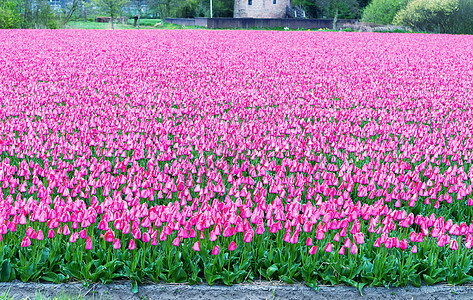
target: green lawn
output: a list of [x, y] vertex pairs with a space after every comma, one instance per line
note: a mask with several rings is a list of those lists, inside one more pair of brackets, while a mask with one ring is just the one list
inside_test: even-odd
[[[151, 19], [141, 19], [140, 29], [197, 29], [202, 28], [195, 26], [184, 26], [166, 23], [162, 23], [161, 20]], [[87, 22], [81, 21], [71, 21], [64, 27], [67, 29], [111, 29], [111, 23], [100, 23], [91, 21]], [[114, 26], [115, 29], [139, 29], [133, 26], [134, 19], [129, 19], [127, 24], [119, 24], [115, 23]], [[160, 25], [154, 26], [156, 23], [160, 23]]]

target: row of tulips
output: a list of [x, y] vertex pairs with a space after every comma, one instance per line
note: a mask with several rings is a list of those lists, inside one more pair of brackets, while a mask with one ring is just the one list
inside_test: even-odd
[[471, 65], [462, 58], [471, 55], [470, 37], [421, 35], [290, 32], [175, 31], [123, 32], [44, 31], [0, 31], [0, 48], [4, 49], [0, 63], [0, 248], [0, 280], [53, 281], [81, 280], [86, 284], [100, 280], [107, 283], [120, 278], [131, 279], [134, 291], [144, 280], [175, 282], [232, 284], [260, 279], [304, 282], [310, 286], [344, 283], [362, 289], [365, 285], [380, 286], [445, 282], [459, 284], [473, 280], [469, 251], [473, 245], [471, 107], [472, 92]]

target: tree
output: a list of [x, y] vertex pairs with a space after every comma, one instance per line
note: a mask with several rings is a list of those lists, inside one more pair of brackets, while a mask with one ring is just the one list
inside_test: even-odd
[[380, 24], [391, 24], [396, 14], [406, 6], [409, 0], [373, 0], [363, 11], [362, 21], [364, 22]]
[[302, 0], [300, 4], [305, 11], [307, 15], [311, 18], [323, 18], [324, 14], [324, 8], [322, 7], [320, 2], [316, 0]]
[[33, 15], [33, 24], [35, 28], [44, 28], [57, 29], [58, 27], [57, 17], [55, 13], [51, 7], [48, 0], [37, 0], [34, 5], [32, 13]]
[[233, 17], [234, 1], [232, 0], [213, 0], [213, 16], [216, 17]]
[[459, 0], [458, 9], [452, 17], [454, 21], [451, 28], [450, 33], [454, 33], [473, 34], [473, 0]]
[[473, 0], [413, 0], [408, 3], [406, 7], [398, 12], [393, 21], [393, 24], [407, 26], [415, 30], [432, 32], [447, 33], [473, 33], [473, 21], [470, 19], [473, 14]]
[[346, 19], [354, 19], [358, 17], [359, 13], [359, 8], [357, 0], [320, 0], [321, 8], [322, 6], [325, 16], [333, 18], [333, 29], [337, 31], [337, 22], [339, 18]]
[[[177, 12], [177, 16], [186, 18], [203, 17], [210, 17], [210, 0], [188, 0], [182, 3]], [[213, 0], [213, 17], [233, 17], [234, 0]]]
[[67, 1], [62, 9], [61, 9], [63, 13], [63, 25], [66, 25], [70, 20], [74, 14], [82, 5], [82, 0], [69, 0], [71, 1]]
[[147, 4], [149, 8], [153, 13], [154, 11], [154, 15], [164, 20], [167, 17], [174, 15], [178, 12], [178, 8], [181, 7], [180, 3], [178, 1], [174, 0], [147, 0]]
[[101, 11], [111, 17], [111, 22], [112, 30], [114, 27], [113, 22], [114, 18], [121, 15], [121, 12], [124, 6], [128, 4], [128, 0], [92, 0], [93, 5], [94, 5]]
[[360, 13], [359, 5], [359, 1], [365, 1], [363, 0], [300, 0], [299, 4], [296, 0], [295, 4], [296, 3], [302, 6], [308, 15], [312, 18], [333, 18], [333, 28], [336, 29], [338, 19], [355, 19], [359, 17]]
[[21, 25], [21, 17], [19, 13], [18, 12], [17, 7], [15, 3], [10, 1], [5, 1], [7, 2], [1, 2], [0, 5], [0, 28], [6, 29], [19, 28]]
[[52, 9], [48, 0], [0, 0], [0, 28], [58, 28], [59, 23], [58, 22], [59, 18], [55, 11]]

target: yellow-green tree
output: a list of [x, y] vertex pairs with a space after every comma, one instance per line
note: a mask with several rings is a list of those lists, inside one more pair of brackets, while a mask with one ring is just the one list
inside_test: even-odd
[[363, 11], [362, 17], [362, 21], [364, 22], [380, 24], [391, 24], [397, 12], [406, 7], [408, 0], [372, 0], [368, 5]]
[[19, 28], [21, 25], [21, 18], [16, 6], [14, 2], [7, 1], [5, 2], [0, 3], [0, 28], [5, 29]]
[[408, 3], [406, 7], [398, 12], [394, 18], [393, 23], [397, 25], [407, 26], [418, 31], [440, 32], [442, 33], [449, 32], [455, 20], [454, 16], [459, 9], [459, 0], [413, 0]]

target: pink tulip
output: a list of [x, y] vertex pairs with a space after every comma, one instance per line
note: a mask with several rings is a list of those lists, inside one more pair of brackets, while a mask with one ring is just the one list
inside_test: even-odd
[[410, 233], [409, 238], [412, 242], [415, 242], [417, 239], [416, 231], [415, 233], [414, 231]]
[[353, 237], [354, 239], [357, 244], [363, 244], [364, 242], [364, 234], [362, 232], [358, 232], [353, 235]]
[[91, 250], [93, 248], [92, 241], [90, 236], [87, 236], [86, 241], [86, 250]]
[[344, 243], [344, 247], [349, 248], [350, 248], [352, 244], [350, 239], [348, 238], [346, 238]]
[[450, 244], [450, 249], [454, 250], [458, 250], [458, 244], [456, 240], [452, 240]]
[[144, 232], [142, 236], [142, 238], [143, 242], [147, 243], [151, 240], [150, 236], [148, 232]]
[[237, 247], [236, 243], [233, 241], [229, 244], [228, 249], [230, 251], [234, 251]]
[[246, 243], [250, 243], [252, 241], [253, 237], [253, 232], [249, 231], [245, 231], [244, 236], [243, 242], [244, 241]]
[[356, 255], [358, 251], [358, 248], [356, 244], [354, 243], [351, 245], [350, 252], [352, 255]]
[[332, 252], [332, 244], [330, 242], [326, 245], [325, 250], [327, 252]]
[[310, 250], [309, 249], [309, 254], [314, 255], [317, 251], [317, 246], [312, 246]]
[[[103, 43], [82, 43], [84, 33], [12, 31], [0, 33], [7, 68], [1, 73], [2, 123], [0, 127], [0, 161], [0, 211], [4, 212], [0, 227], [0, 237], [7, 240], [25, 232], [21, 245], [43, 240], [46, 232], [49, 239], [68, 237], [75, 248], [78, 237], [86, 240], [86, 249], [92, 249], [92, 239], [102, 239], [115, 245], [124, 238], [134, 250], [136, 240], [144, 247], [164, 245], [169, 237], [174, 245], [184, 246], [192, 238], [200, 251], [199, 239], [236, 247], [237, 238], [248, 243], [278, 235], [287, 243], [306, 245], [314, 255], [317, 250], [312, 239], [326, 245], [325, 250], [356, 253], [361, 245], [407, 250], [412, 242], [412, 254], [429, 246], [422, 241], [436, 240], [436, 247], [473, 248], [473, 220], [454, 221], [451, 212], [459, 201], [473, 207], [471, 180], [473, 174], [471, 149], [470, 68], [462, 59], [469, 56], [470, 47], [456, 47], [454, 56], [444, 45], [468, 45], [468, 37], [442, 35], [431, 39], [424, 36], [408, 37], [371, 36], [328, 34], [313, 47], [305, 47], [302, 55], [281, 55], [289, 45], [300, 46], [299, 40], [307, 40], [304, 32], [294, 33], [275, 43], [282, 35], [271, 32], [197, 32], [163, 32], [162, 40], [173, 40], [167, 50], [173, 54], [179, 44], [186, 44], [186, 51], [178, 51], [180, 60], [160, 52], [141, 58], [140, 47], [156, 37], [147, 34], [128, 37], [135, 42], [127, 44], [128, 58], [104, 50], [104, 45], [117, 45], [118, 36], [97, 32], [87, 33], [86, 39], [97, 40]], [[318, 51], [343, 42], [352, 50], [343, 57]], [[17, 47], [39, 33], [46, 43]], [[377, 64], [359, 67], [352, 63], [360, 58]], [[201, 49], [211, 53], [220, 64], [211, 64]], [[223, 51], [219, 45], [226, 40], [234, 41]], [[301, 242], [297, 239], [302, 231], [311, 237]], [[42, 60], [53, 52], [57, 53], [55, 61]], [[399, 59], [397, 53], [403, 53], [409, 60]], [[368, 51], [362, 46], [367, 43], [374, 46]], [[245, 60], [234, 59], [237, 51]]]
[[114, 249], [118, 249], [121, 248], [121, 244], [119, 239], [117, 237], [115, 240], [114, 238], [113, 245]]
[[200, 242], [198, 241], [194, 243], [193, 248], [194, 251], [199, 252], [200, 250]]
[[340, 240], [340, 236], [338, 232], [337, 232], [334, 237], [334, 241], [339, 242]]
[[68, 226], [69, 225], [65, 225], [63, 229], [62, 234], [67, 236], [68, 235], [70, 234], [70, 230]]
[[218, 255], [220, 251], [220, 249], [218, 245], [217, 245], [213, 248], [212, 253], [212, 255]]
[[109, 229], [108, 229], [104, 236], [105, 241], [109, 242], [113, 242], [115, 238], [115, 234]]
[[36, 239], [40, 241], [42, 241], [44, 239], [44, 235], [41, 229], [39, 229], [37, 233]]
[[[177, 236], [173, 241], [172, 244], [177, 247], [178, 246], [180, 245], [180, 240]], [[195, 250], [198, 251], [200, 250]]]
[[306, 243], [306, 247], [307, 246], [309, 247], [313, 245], [313, 242], [311, 238], [309, 237], [307, 237]]
[[22, 241], [21, 243], [21, 247], [27, 247], [31, 245], [31, 241], [29, 237], [25, 236]]
[[84, 229], [79, 232], [79, 236], [81, 239], [85, 239], [87, 236], [87, 231]]
[[69, 241], [72, 243], [76, 242], [76, 241], [78, 238], [79, 237], [77, 232], [75, 232], [71, 234]]
[[129, 247], [128, 245], [129, 250], [134, 250], [136, 247], [135, 240], [133, 239], [131, 239], [129, 243]]

